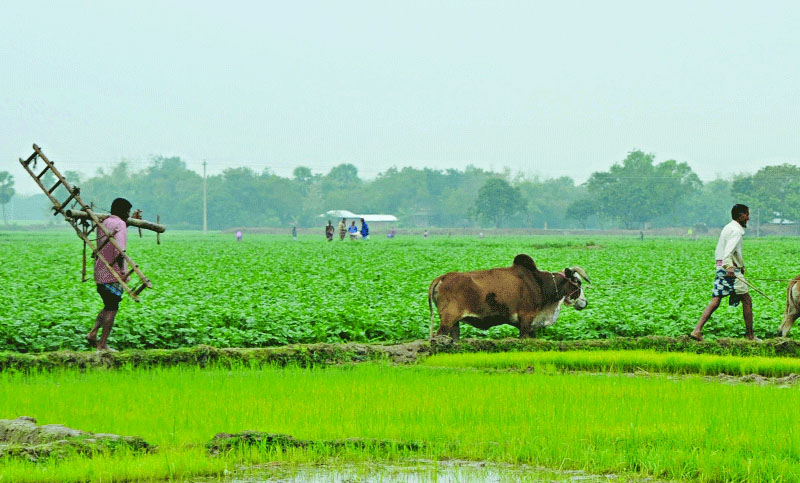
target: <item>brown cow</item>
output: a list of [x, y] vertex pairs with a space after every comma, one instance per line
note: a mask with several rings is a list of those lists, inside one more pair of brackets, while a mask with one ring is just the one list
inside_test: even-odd
[[448, 335], [457, 341], [460, 335], [460, 321], [484, 330], [498, 325], [507, 324], [517, 327], [521, 338], [530, 337], [533, 329], [551, 325], [556, 321], [562, 305], [573, 305], [580, 311], [588, 305], [581, 286], [581, 277], [589, 282], [586, 272], [580, 267], [565, 268], [563, 272], [540, 271], [531, 257], [525, 254], [518, 254], [510, 267], [468, 272], [451, 272], [435, 278], [430, 285], [428, 295], [430, 314], [430, 336], [433, 337], [434, 312], [432, 308], [435, 304], [440, 317], [440, 325], [437, 335]]
[[800, 275], [789, 282], [787, 289], [787, 297], [786, 306], [782, 323], [778, 330], [778, 336], [785, 338], [792, 327], [794, 322], [800, 317]]

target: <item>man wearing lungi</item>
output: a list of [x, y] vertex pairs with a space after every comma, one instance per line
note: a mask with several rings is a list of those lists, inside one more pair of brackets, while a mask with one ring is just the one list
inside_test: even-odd
[[[95, 263], [94, 270], [94, 276], [97, 287], [97, 291], [101, 297], [104, 305], [102, 310], [98, 314], [94, 326], [86, 338], [90, 344], [95, 345], [98, 351], [117, 352], [107, 345], [107, 340], [112, 329], [123, 293], [123, 287], [102, 261], [100, 256], [108, 262], [112, 268], [121, 278], [126, 279], [127, 265], [122, 254], [110, 243], [106, 241], [106, 236], [104, 230], [98, 230], [97, 244], [102, 247]], [[127, 239], [127, 221], [130, 215], [131, 203], [123, 198], [117, 198], [111, 204], [111, 215], [102, 222], [106, 232], [110, 234], [121, 249], [125, 252]], [[98, 341], [97, 334], [101, 326], [103, 331]]]
[[714, 281], [711, 300], [703, 312], [694, 330], [690, 333], [690, 337], [698, 341], [703, 341], [702, 332], [703, 326], [718, 307], [723, 297], [729, 296], [729, 305], [737, 306], [741, 300], [743, 308], [743, 315], [745, 323], [745, 337], [750, 340], [759, 340], [754, 337], [753, 323], [752, 300], [748, 292], [748, 287], [744, 279], [745, 267], [742, 255], [742, 242], [749, 215], [749, 208], [742, 204], [737, 204], [732, 207], [731, 212], [732, 221], [722, 229], [715, 252], [716, 273]]

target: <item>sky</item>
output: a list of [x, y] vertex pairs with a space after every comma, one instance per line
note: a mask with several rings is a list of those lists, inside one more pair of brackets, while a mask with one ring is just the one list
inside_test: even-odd
[[0, 170], [12, 172], [18, 193], [39, 192], [17, 161], [30, 155], [35, 142], [60, 169], [90, 174], [126, 159], [135, 170], [146, 167], [154, 156], [178, 156], [199, 173], [205, 159], [210, 175], [240, 165], [289, 177], [296, 166], [305, 166], [322, 175], [340, 163], [354, 163], [362, 178], [370, 179], [393, 166], [463, 169], [468, 165], [547, 178], [569, 176], [582, 183], [595, 171], [606, 171], [636, 149], [655, 154], [657, 162], [673, 159], [687, 163], [705, 181], [783, 163], [800, 164], [800, 28], [800, 2], [758, 1], [432, 1], [139, 1], [133, 2], [3, 2], [0, 6]]

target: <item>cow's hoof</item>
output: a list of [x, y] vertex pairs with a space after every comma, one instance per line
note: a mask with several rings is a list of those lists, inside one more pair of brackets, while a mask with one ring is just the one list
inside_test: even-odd
[[453, 345], [456, 341], [448, 335], [435, 335], [431, 340], [431, 344], [439, 346], [449, 346]]

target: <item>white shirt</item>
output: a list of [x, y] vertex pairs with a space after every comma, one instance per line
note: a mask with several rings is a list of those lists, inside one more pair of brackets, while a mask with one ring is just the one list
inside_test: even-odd
[[722, 262], [722, 268], [727, 269], [731, 267], [736, 267], [740, 268], [744, 267], [742, 248], [743, 237], [745, 233], [745, 229], [735, 220], [733, 220], [722, 229], [715, 252], [715, 259]]

